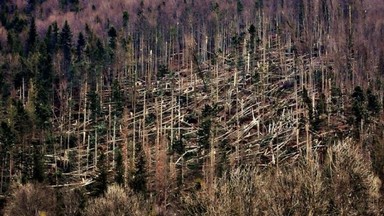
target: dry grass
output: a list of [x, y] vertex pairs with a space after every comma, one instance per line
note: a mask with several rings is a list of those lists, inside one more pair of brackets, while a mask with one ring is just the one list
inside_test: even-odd
[[146, 209], [146, 203], [140, 197], [136, 195], [130, 190], [127, 191], [123, 188], [116, 185], [111, 185], [108, 189], [104, 196], [90, 201], [85, 211], [87, 213], [84, 215], [96, 216], [109, 215], [113, 216], [128, 215], [148, 215], [148, 211]]
[[294, 165], [289, 165], [279, 168], [272, 168], [262, 171], [255, 168], [238, 169], [232, 172], [229, 178], [223, 178], [216, 183], [210, 195], [206, 189], [196, 193], [183, 196], [184, 209], [182, 214], [191, 215], [377, 215], [380, 211], [379, 199], [380, 197], [379, 190], [381, 182], [373, 173], [370, 163], [363, 156], [360, 149], [352, 146], [350, 142], [345, 142], [330, 148], [328, 152], [328, 158], [324, 164], [303, 160]]
[[44, 187], [40, 185], [27, 184], [15, 189], [5, 208], [5, 215], [14, 216], [14, 215], [21, 216], [25, 216], [38, 215], [44, 212], [48, 215], [55, 215], [56, 207], [56, 197], [54, 192], [52, 189]]

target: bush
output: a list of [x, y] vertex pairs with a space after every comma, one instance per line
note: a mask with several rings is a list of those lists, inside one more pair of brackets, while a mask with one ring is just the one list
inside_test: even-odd
[[12, 215], [22, 216], [26, 216], [43, 214], [50, 215], [55, 215], [56, 205], [56, 197], [53, 189], [45, 187], [41, 185], [35, 184], [27, 184], [14, 189], [14, 190], [5, 208], [5, 215], [14, 216]]
[[378, 215], [380, 210], [379, 201], [380, 196], [379, 191], [381, 182], [373, 173], [370, 162], [365, 159], [359, 148], [355, 148], [349, 141], [335, 145], [328, 150], [327, 157], [324, 164], [303, 159], [294, 164], [271, 168], [264, 170], [249, 167], [232, 171], [227, 178], [225, 177], [219, 180], [213, 185], [198, 192], [182, 196], [183, 209], [181, 210], [183, 215]]
[[93, 200], [91, 200], [86, 208], [86, 215], [95, 216], [109, 215], [113, 216], [113, 215], [117, 216], [124, 215], [148, 215], [148, 212], [145, 213], [143, 207], [145, 204], [141, 198], [137, 196], [131, 191], [126, 192], [121, 186], [113, 185], [109, 187], [103, 197], [96, 198]]

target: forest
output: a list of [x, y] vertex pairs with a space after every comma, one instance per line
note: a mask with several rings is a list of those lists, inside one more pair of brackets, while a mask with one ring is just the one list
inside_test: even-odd
[[381, 0], [150, 0], [2, 0], [0, 4], [0, 215], [141, 215], [384, 215], [384, 5]]

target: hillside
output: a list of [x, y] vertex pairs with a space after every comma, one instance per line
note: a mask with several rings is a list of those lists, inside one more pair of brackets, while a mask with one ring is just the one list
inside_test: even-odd
[[239, 0], [235, 1], [119, 1], [53, 0], [31, 1], [4, 1], [0, 7], [0, 157], [1, 165], [0, 194], [6, 215], [39, 214], [44, 211], [49, 215], [101, 215], [114, 209], [116, 215], [269, 215], [342, 214], [379, 215], [383, 213], [381, 182], [384, 178], [383, 114], [384, 78], [384, 7], [379, 0], [363, 1], [304, 0], [294, 1]]

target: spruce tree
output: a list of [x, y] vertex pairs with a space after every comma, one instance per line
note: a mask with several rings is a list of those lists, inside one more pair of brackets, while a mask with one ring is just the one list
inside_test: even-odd
[[118, 184], [122, 186], [124, 186], [124, 170], [123, 157], [120, 149], [117, 149], [116, 154], [117, 152], [115, 160], [116, 164], [116, 167], [115, 182]]
[[114, 108], [113, 115], [119, 118], [121, 117], [124, 109], [124, 100], [120, 85], [119, 86], [118, 80], [114, 80], [112, 86], [112, 101], [114, 105]]
[[85, 47], [86, 43], [84, 36], [81, 31], [78, 35], [77, 45], [76, 48], [77, 60], [79, 63], [82, 59], [82, 54]]
[[65, 21], [65, 22], [60, 35], [60, 42], [61, 48], [63, 52], [64, 59], [63, 63], [63, 67], [68, 76], [69, 75], [69, 71], [71, 60], [72, 39], [72, 34], [71, 30], [67, 21]]
[[381, 107], [379, 103], [377, 95], [376, 95], [373, 93], [371, 88], [370, 87], [367, 91], [367, 108], [369, 112], [372, 116], [375, 116], [380, 113]]
[[30, 27], [28, 33], [28, 37], [26, 43], [26, 55], [29, 55], [29, 53], [34, 52], [36, 48], [37, 44], [38, 37], [36, 27], [35, 20], [33, 16], [31, 19]]
[[130, 186], [135, 192], [144, 194], [145, 195], [147, 191], [147, 179], [146, 162], [145, 155], [141, 144], [137, 143], [135, 146], [135, 153], [136, 157], [134, 162], [135, 168], [132, 174], [132, 177], [129, 183]]
[[101, 151], [97, 165], [97, 176], [96, 176], [94, 184], [92, 186], [92, 194], [93, 196], [97, 196], [101, 195], [107, 190], [108, 184], [108, 170], [107, 168], [105, 155], [103, 151]]
[[113, 26], [109, 29], [108, 33], [109, 39], [109, 47], [113, 50], [117, 49], [116, 48], [116, 40], [117, 34], [116, 30]]
[[41, 153], [41, 147], [39, 143], [40, 142], [35, 142], [33, 148], [34, 146], [33, 159], [33, 169], [32, 180], [42, 183], [45, 179], [45, 170], [44, 166], [43, 156]]
[[366, 115], [366, 110], [364, 104], [366, 99], [363, 91], [361, 87], [359, 86], [356, 86], [352, 95], [352, 110], [353, 114], [355, 117], [355, 124], [358, 125], [359, 125], [362, 120], [365, 119]]
[[53, 94], [52, 83], [53, 85], [53, 69], [52, 58], [47, 49], [44, 42], [41, 47], [38, 63], [38, 72], [35, 80], [37, 93], [35, 103], [36, 110], [36, 114], [38, 118], [38, 123], [39, 127], [47, 127], [49, 124], [49, 119], [52, 114]]

